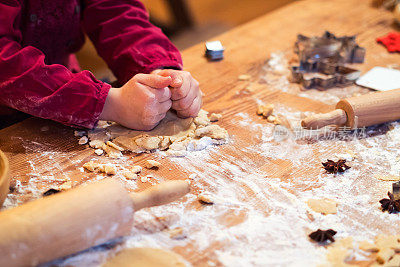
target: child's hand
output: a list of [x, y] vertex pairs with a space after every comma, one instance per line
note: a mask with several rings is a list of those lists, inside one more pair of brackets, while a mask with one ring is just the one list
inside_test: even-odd
[[111, 88], [108, 95], [102, 112], [100, 116], [100, 120], [111, 120], [129, 128], [140, 130], [151, 130], [164, 118], [167, 112], [172, 107], [171, 95], [171, 91], [168, 87], [172, 82], [172, 78], [153, 74], [137, 74], [123, 86], [120, 88]]
[[172, 83], [170, 84], [171, 90], [172, 109], [177, 111], [178, 116], [183, 117], [196, 117], [201, 107], [202, 103], [202, 93], [199, 87], [199, 83], [193, 78], [189, 72], [169, 69], [164, 69], [162, 70], [156, 70], [152, 72], [154, 73], [166, 77], [168, 76], [172, 78]]

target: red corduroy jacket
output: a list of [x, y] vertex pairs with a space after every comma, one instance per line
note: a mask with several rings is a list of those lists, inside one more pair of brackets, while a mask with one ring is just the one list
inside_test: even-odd
[[80, 71], [78, 62], [73, 54], [83, 46], [85, 31], [94, 44], [98, 53], [106, 62], [120, 82], [124, 83], [137, 73], [148, 73], [158, 68], [169, 67], [181, 70], [182, 64], [180, 53], [161, 31], [149, 22], [148, 14], [140, 1], [135, 0], [0, 0], [0, 104], [35, 116], [60, 122], [66, 125], [91, 128], [96, 125], [111, 85], [97, 80], [90, 71]]

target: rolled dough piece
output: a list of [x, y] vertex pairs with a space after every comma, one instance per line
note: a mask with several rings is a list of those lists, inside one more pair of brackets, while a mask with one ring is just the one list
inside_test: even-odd
[[159, 266], [168, 267], [183, 267], [188, 266], [185, 262], [181, 256], [171, 251], [153, 248], [133, 248], [131, 249], [126, 249], [117, 254], [117, 255], [106, 262], [102, 267], [161, 267]]
[[337, 212], [337, 202], [331, 199], [309, 199], [307, 202], [308, 205], [313, 211], [324, 214], [324, 215], [329, 214], [336, 214]]
[[[136, 153], [152, 152], [158, 150], [166, 150], [167, 155], [174, 156], [185, 156], [188, 151], [195, 151], [204, 149], [210, 145], [219, 145], [225, 143], [228, 137], [227, 131], [223, 128], [217, 125], [212, 125], [207, 111], [201, 110], [196, 118], [189, 118], [183, 119], [178, 117], [176, 113], [169, 111], [157, 127], [150, 131], [137, 131], [126, 128], [116, 123], [108, 124], [101, 128], [92, 130], [88, 133], [90, 141], [89, 145], [93, 148], [102, 149], [110, 158], [119, 158], [123, 156], [121, 151], [126, 150]], [[214, 114], [214, 121], [221, 117]], [[206, 137], [212, 140], [205, 139], [202, 137]]]
[[[211, 121], [208, 117], [208, 111], [200, 110], [198, 117], [185, 119], [178, 118], [176, 114], [172, 112], [168, 112], [167, 115], [156, 128], [150, 131], [138, 131], [130, 130], [116, 124], [106, 128], [109, 130], [115, 144], [136, 153], [140, 153], [157, 150], [167, 150], [167, 155], [176, 156], [182, 156], [186, 155], [186, 151], [188, 146], [192, 140], [198, 140], [202, 137], [207, 136], [213, 139], [225, 141], [228, 137], [227, 131], [223, 128], [217, 125], [211, 125]], [[209, 144], [221, 144], [219, 143], [215, 143], [209, 142]], [[206, 146], [201, 146], [203, 150]]]

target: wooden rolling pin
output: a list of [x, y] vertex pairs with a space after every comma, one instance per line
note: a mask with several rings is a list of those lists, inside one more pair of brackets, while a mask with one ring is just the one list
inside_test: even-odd
[[400, 119], [400, 89], [393, 90], [382, 92], [377, 92], [345, 99], [338, 102], [334, 111], [324, 114], [318, 114], [305, 118], [301, 123], [302, 127], [309, 129], [317, 129], [328, 125], [345, 126], [349, 127], [352, 129], [398, 120]]
[[190, 190], [188, 182], [182, 181], [172, 181], [159, 184], [139, 193], [128, 193], [120, 182], [113, 179], [105, 179], [105, 180], [33, 201], [20, 206], [0, 213], [0, 266], [32, 266], [75, 253], [103, 243], [117, 237], [123, 236], [130, 233], [133, 221], [133, 213], [140, 209], [165, 204], [184, 196]]

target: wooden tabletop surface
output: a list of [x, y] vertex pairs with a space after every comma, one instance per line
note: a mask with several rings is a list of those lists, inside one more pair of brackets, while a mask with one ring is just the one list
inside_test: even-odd
[[[183, 51], [184, 65], [199, 82], [205, 95], [203, 108], [208, 111], [222, 113], [223, 119], [218, 123], [227, 129], [231, 137], [229, 143], [203, 152], [196, 152], [187, 158], [175, 159], [163, 158], [158, 154], [128, 155], [118, 161], [96, 156], [90, 147], [79, 145], [73, 129], [48, 121], [36, 118], [31, 118], [0, 131], [0, 148], [9, 158], [13, 183], [21, 181], [20, 189], [9, 195], [5, 206], [9, 207], [40, 197], [41, 192], [70, 180], [74, 186], [93, 179], [101, 179], [106, 176], [84, 172], [81, 168], [84, 163], [93, 158], [106, 162], [114, 162], [121, 168], [135, 164], [142, 165], [143, 161], [150, 158], [159, 160], [164, 166], [158, 170], [150, 172], [160, 179], [187, 179], [190, 173], [199, 173], [199, 178], [192, 182], [193, 189], [192, 194], [177, 203], [141, 212], [133, 229], [133, 236], [114, 249], [143, 243], [174, 250], [195, 266], [218, 265], [239, 265], [269, 263], [275, 266], [286, 266], [301, 262], [309, 264], [315, 264], [324, 260], [325, 249], [316, 246], [307, 240], [307, 234], [316, 228], [340, 225], [338, 237], [349, 236], [371, 238], [379, 232], [389, 233], [386, 222], [381, 218], [381, 210], [372, 211], [368, 220], [354, 205], [348, 204], [349, 198], [368, 195], [369, 199], [363, 210], [377, 209], [376, 200], [382, 198], [391, 184], [373, 180], [374, 170], [385, 167], [387, 163], [381, 158], [375, 162], [362, 155], [369, 141], [386, 143], [385, 130], [377, 129], [374, 136], [365, 138], [359, 142], [327, 140], [309, 142], [295, 141], [280, 144], [268, 136], [274, 127], [255, 115], [257, 102], [274, 103], [290, 119], [296, 114], [308, 111], [325, 112], [331, 110], [333, 102], [322, 98], [330, 94], [329, 90], [325, 94], [312, 90], [300, 96], [294, 93], [298, 85], [288, 85], [292, 90], [283, 90], [280, 83], [265, 83], [253, 90], [247, 90], [249, 84], [260, 81], [265, 75], [264, 67], [270, 54], [283, 51], [290, 60], [297, 34], [322, 35], [326, 29], [337, 35], [357, 35], [357, 42], [367, 50], [365, 63], [355, 66], [364, 72], [375, 66], [383, 66], [400, 63], [400, 54], [388, 54], [384, 47], [376, 43], [376, 38], [398, 29], [394, 23], [390, 12], [372, 7], [370, 1], [350, 0], [309, 0], [296, 2], [212, 39], [220, 40], [225, 48], [224, 60], [217, 62], [208, 62], [204, 56], [205, 47], [202, 43]], [[324, 217], [313, 214], [302, 204], [311, 195], [321, 197], [324, 190], [339, 202], [339, 214]], [[355, 154], [349, 174], [334, 178], [321, 170], [321, 161], [344, 153]], [[96, 261], [80, 255], [70, 258], [75, 266], [95, 265], [104, 260], [111, 248], [82, 253], [97, 255]], [[220, 204], [205, 207], [195, 201], [196, 195], [204, 191], [213, 193], [218, 198], [226, 199]], [[183, 227], [187, 237], [179, 240], [165, 238], [165, 228]], [[139, 181], [127, 183], [128, 190], [139, 190], [150, 185]], [[335, 178], [346, 192], [337, 192], [336, 198], [330, 184]], [[157, 226], [160, 217], [168, 217], [172, 213], [178, 217]], [[251, 74], [251, 81], [238, 81], [240, 74]], [[343, 90], [343, 98], [355, 92], [345, 88], [331, 91], [336, 92]], [[272, 218], [279, 220], [281, 227], [274, 226], [269, 230]], [[352, 187], [346, 188], [346, 179], [352, 179]], [[357, 92], [364, 93], [365, 89], [353, 88]], [[399, 222], [398, 218], [390, 217], [391, 222]], [[286, 215], [282, 203], [289, 207]], [[262, 258], [256, 251], [265, 253]], [[194, 217], [191, 222], [186, 216]], [[293, 225], [292, 230], [284, 227]]]

